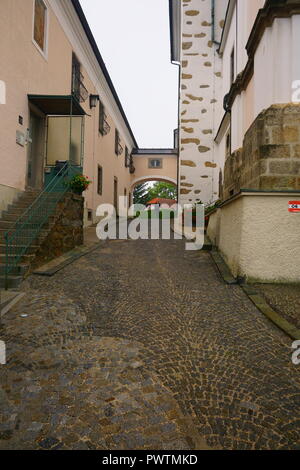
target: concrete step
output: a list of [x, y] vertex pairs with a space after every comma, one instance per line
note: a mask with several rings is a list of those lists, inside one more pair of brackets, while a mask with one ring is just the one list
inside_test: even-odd
[[[7, 210], [2, 212], [2, 216], [1, 217], [8, 215], [18, 215], [18, 217], [22, 216], [26, 211], [29, 208], [25, 207], [12, 207]], [[52, 202], [53, 203], [48, 202], [46, 206], [44, 203], [40, 210], [44, 212], [45, 210], [46, 208], [48, 212], [50, 211], [54, 211], [56, 207], [56, 204]]]
[[[15, 222], [19, 219], [22, 214], [18, 214], [14, 213], [13, 214], [9, 213], [3, 213], [1, 217], [1, 220], [4, 221], [10, 221]], [[40, 219], [41, 221], [41, 216], [40, 216], [37, 215], [30, 218], [30, 223], [39, 223]], [[48, 220], [52, 221], [54, 216], [53, 215], [49, 217]]]
[[[46, 237], [49, 232], [48, 230], [41, 230], [37, 235], [36, 232], [37, 231], [27, 230], [26, 231], [22, 237], [23, 238], [27, 239], [28, 238], [33, 240], [34, 243], [35, 239], [37, 242], [42, 240]], [[8, 231], [9, 230], [5, 229], [0, 228], [0, 243], [5, 243], [5, 235]]]
[[[23, 276], [27, 273], [29, 269], [29, 265], [25, 264], [19, 264], [19, 265], [12, 268], [11, 267], [10, 274], [10, 275], [15, 276]], [[5, 264], [0, 264], [0, 276], [4, 276], [6, 271], [6, 267]]]
[[6, 287], [11, 289], [12, 288], [18, 288], [23, 280], [23, 277], [21, 276], [9, 276], [7, 282], [7, 286], [5, 276], [0, 276], [0, 288], [1, 288], [5, 289]]
[[[34, 258], [36, 256], [33, 254], [25, 254], [20, 257], [19, 263], [24, 264], [30, 264]], [[0, 253], [0, 266], [2, 263], [2, 265], [6, 263], [6, 254]], [[16, 255], [8, 255], [8, 259], [11, 260], [12, 263]]]
[[[23, 245], [16, 244], [14, 245], [10, 245], [9, 247], [11, 255], [12, 254], [17, 254], [21, 252], [25, 249], [26, 249], [26, 254], [34, 254], [37, 250], [39, 247], [39, 245], [32, 245], [28, 246], [23, 244]], [[0, 243], [0, 254], [5, 254], [6, 252], [6, 245]]]

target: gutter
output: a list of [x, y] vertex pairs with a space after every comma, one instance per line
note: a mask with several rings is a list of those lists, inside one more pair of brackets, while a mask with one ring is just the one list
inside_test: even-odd
[[73, 6], [77, 14], [80, 21], [94, 53], [101, 69], [107, 82], [121, 114], [127, 127], [136, 148], [138, 148], [138, 145], [130, 125], [121, 103], [112, 81], [95, 40], [81, 6], [79, 0], [71, 0]]
[[215, 1], [217, 0], [212, 0], [211, 16], [212, 30], [212, 42], [218, 46], [220, 46], [220, 44], [219, 42], [215, 40]]
[[221, 54], [224, 52], [224, 48], [229, 31], [232, 17], [233, 15], [236, 3], [237, 0], [229, 0], [226, 14], [224, 27], [222, 32], [221, 41], [219, 45], [218, 53]]

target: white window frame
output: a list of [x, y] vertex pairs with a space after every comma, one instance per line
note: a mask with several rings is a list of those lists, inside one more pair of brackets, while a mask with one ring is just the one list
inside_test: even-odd
[[41, 0], [44, 4], [46, 9], [45, 14], [45, 29], [44, 46], [44, 50], [42, 50], [34, 38], [34, 34], [35, 16], [35, 0], [33, 0], [32, 4], [33, 6], [33, 10], [32, 31], [32, 41], [35, 46], [39, 52], [43, 57], [46, 61], [48, 58], [48, 47], [49, 27], [49, 6], [46, 0]]
[[[149, 158], [148, 163], [148, 168], [151, 169], [162, 169], [163, 167], [163, 159], [161, 158]], [[150, 163], [154, 161], [159, 161], [160, 163], [160, 165], [158, 166], [154, 166]]]

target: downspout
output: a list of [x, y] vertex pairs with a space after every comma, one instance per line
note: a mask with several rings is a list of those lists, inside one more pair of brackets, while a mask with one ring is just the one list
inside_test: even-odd
[[212, 33], [212, 40], [213, 44], [220, 46], [220, 44], [215, 38], [215, 4], [215, 0], [212, 0], [211, 11], [211, 15]]

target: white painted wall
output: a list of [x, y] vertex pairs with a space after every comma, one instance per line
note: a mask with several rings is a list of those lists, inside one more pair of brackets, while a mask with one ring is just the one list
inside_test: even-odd
[[223, 206], [220, 212], [215, 212], [209, 224], [208, 233], [212, 240], [216, 240], [220, 250], [231, 270], [234, 276], [246, 276], [249, 281], [274, 282], [299, 282], [300, 276], [300, 241], [299, 237], [300, 223], [299, 214], [288, 213], [288, 202], [298, 197], [297, 195], [285, 194], [277, 195], [273, 193], [265, 194], [252, 194], [248, 193]]
[[290, 18], [280, 18], [276, 19], [271, 27], [267, 28], [256, 52], [255, 57], [254, 90], [254, 118], [264, 109], [268, 108], [271, 104], [286, 103], [292, 101], [292, 83], [296, 80], [300, 80], [300, 56], [299, 52], [300, 36], [300, 15], [295, 15]]
[[[182, 75], [181, 83], [180, 114], [181, 123], [180, 130], [180, 164], [179, 175], [182, 186], [180, 188], [180, 203], [185, 203], [201, 201], [206, 203], [218, 198], [219, 165], [216, 157], [214, 143], [214, 128], [217, 124], [218, 118], [222, 113], [222, 77], [221, 60], [217, 52], [217, 45], [212, 43], [212, 22], [211, 0], [192, 0], [188, 3], [182, 2], [182, 41], [183, 47], [181, 53]], [[220, 40], [228, 0], [217, 0], [215, 24], [216, 39]], [[197, 139], [190, 142], [186, 139]], [[192, 185], [191, 187], [184, 186], [187, 184]], [[189, 48], [186, 43], [191, 43]]]

